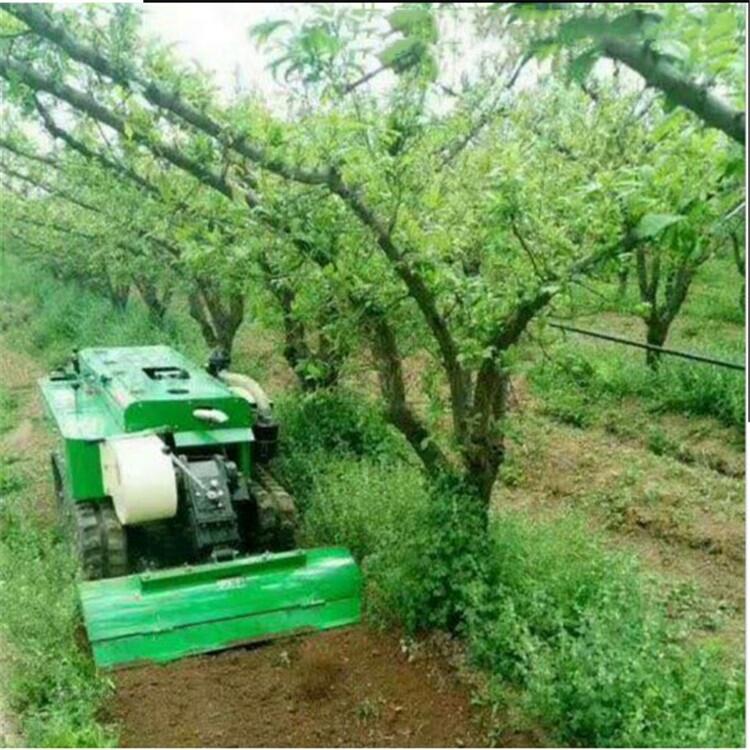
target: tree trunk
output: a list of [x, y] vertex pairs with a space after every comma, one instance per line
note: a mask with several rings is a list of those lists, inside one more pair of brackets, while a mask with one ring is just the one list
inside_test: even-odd
[[197, 294], [191, 296], [190, 304], [191, 314], [198, 322], [205, 339], [209, 346], [220, 349], [231, 359], [232, 351], [235, 337], [244, 317], [244, 294], [236, 291], [224, 292], [210, 279], [201, 279], [196, 281], [197, 289]]
[[622, 300], [626, 297], [629, 277], [630, 270], [628, 266], [623, 266], [618, 272], [618, 282], [617, 295], [618, 299]]
[[109, 276], [105, 273], [105, 286], [107, 291], [107, 295], [112, 303], [113, 307], [120, 312], [125, 311], [130, 293], [130, 284], [118, 284], [113, 282]]
[[134, 283], [142, 299], [148, 310], [149, 316], [155, 325], [161, 326], [164, 320], [171, 295], [169, 289], [165, 290], [161, 297], [156, 284], [150, 279], [143, 276], [139, 276], [134, 279]]
[[462, 452], [462, 458], [465, 469], [467, 483], [475, 491], [485, 510], [489, 511], [492, 490], [505, 457], [504, 436], [501, 423], [506, 414], [510, 382], [509, 376], [498, 360], [488, 359], [482, 365], [477, 374], [470, 421], [471, 425], [467, 443]]
[[381, 393], [386, 406], [386, 415], [389, 422], [401, 432], [422, 462], [429, 475], [452, 473], [450, 463], [431, 436], [428, 430], [411, 408], [407, 402], [401, 355], [395, 333], [382, 311], [371, 305], [362, 309], [363, 321], [371, 342], [371, 348], [377, 369]]
[[745, 289], [745, 276], [746, 278], [745, 268], [744, 237], [741, 245], [740, 239], [737, 233], [733, 232], [731, 236], [733, 255], [736, 267], [741, 278], [741, 284], [739, 292], [738, 300], [740, 308], [744, 313], [746, 312]]
[[[669, 325], [662, 320], [656, 318], [656, 316], [651, 316], [646, 323], [647, 332], [646, 339], [648, 344], [654, 346], [663, 347], [667, 337]], [[653, 370], [657, 370], [661, 359], [661, 353], [650, 349], [646, 351], [646, 362], [649, 368]]]
[[218, 339], [198, 289], [196, 288], [193, 292], [189, 294], [189, 314], [195, 320], [208, 347], [212, 349], [218, 347]]

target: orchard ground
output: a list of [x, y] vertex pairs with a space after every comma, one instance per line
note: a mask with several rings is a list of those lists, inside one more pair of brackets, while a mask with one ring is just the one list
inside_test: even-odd
[[[113, 682], [96, 675], [81, 644], [68, 549], [56, 525], [46, 460], [52, 439], [42, 417], [34, 380], [82, 334], [102, 333], [101, 316], [67, 332], [51, 334], [43, 320], [62, 319], [61, 294], [42, 303], [32, 290], [15, 284], [2, 309], [2, 511], [0, 545], [4, 562], [19, 567], [3, 588], [6, 638], [14, 676], [6, 702], [14, 709], [25, 740], [33, 744], [293, 744], [418, 745], [463, 744], [538, 745], [623, 736], [623, 728], [569, 727], [533, 680], [512, 681], [503, 669], [478, 668], [470, 652], [483, 650], [480, 636], [412, 638], [391, 620], [382, 600], [392, 595], [377, 535], [392, 533], [388, 505], [376, 519], [364, 515], [352, 485], [363, 484], [385, 502], [390, 481], [400, 482], [391, 491], [419, 505], [423, 492], [411, 464], [382, 473], [368, 444], [370, 426], [365, 423], [363, 456], [326, 456], [333, 469], [314, 462], [283, 467], [293, 484], [297, 471], [319, 471], [322, 479], [307, 502], [306, 540], [346, 541], [357, 548], [371, 581], [366, 626], [348, 632], [189, 660], [168, 667], [123, 672]], [[564, 581], [547, 578], [533, 566], [557, 561], [570, 566], [570, 578], [607, 591], [605, 578], [632, 575], [622, 559], [634, 560], [650, 607], [663, 609], [681, 649], [707, 648], [712, 655], [707, 693], [744, 668], [744, 452], [737, 400], [743, 400], [743, 379], [685, 364], [695, 381], [685, 381], [679, 364], [667, 363], [651, 393], [635, 386], [650, 376], [640, 358], [603, 344], [554, 336], [542, 347], [529, 339], [517, 363], [507, 460], [493, 498], [493, 510], [526, 546], [519, 547], [530, 560], [533, 584], [565, 605]], [[703, 269], [699, 289], [675, 327], [673, 345], [741, 358], [743, 318], [726, 304], [705, 305], [702, 295], [728, 296], [726, 268], [716, 264]], [[284, 362], [276, 334], [246, 321], [238, 340], [236, 365], [260, 378], [285, 410], [296, 381]], [[110, 343], [134, 343], [145, 334], [137, 301], [125, 316], [110, 311], [104, 335]], [[581, 319], [593, 327], [637, 336], [637, 320], [614, 308]], [[344, 386], [366, 401], [375, 382], [365, 356], [351, 365]], [[707, 711], [725, 723], [744, 699], [718, 697]], [[315, 492], [333, 502], [351, 501], [352, 515], [332, 522]], [[213, 700], [199, 723], [191, 719], [193, 705], [221, 687], [222, 700]], [[607, 562], [601, 547], [619, 554], [614, 570], [597, 573], [584, 558]], [[267, 676], [265, 690], [251, 688], [245, 678], [249, 669]], [[697, 736], [697, 740], [742, 744], [739, 734], [716, 735]], [[180, 342], [194, 336], [176, 301]], [[687, 398], [689, 386], [713, 393], [708, 401]], [[551, 541], [557, 533], [574, 548], [569, 557]], [[174, 334], [149, 331], [154, 340], [174, 341]], [[419, 379], [419, 361], [413, 361], [409, 377]], [[507, 537], [500, 539], [501, 549], [515, 551]], [[612, 367], [629, 375], [620, 381], [612, 376]], [[587, 546], [586, 535], [599, 540], [600, 547]], [[253, 717], [264, 712], [271, 718], [260, 724]], [[50, 612], [41, 624], [33, 613]], [[527, 601], [515, 591], [519, 609]], [[168, 689], [178, 678], [180, 691]], [[317, 720], [296, 722], [315, 713]]]

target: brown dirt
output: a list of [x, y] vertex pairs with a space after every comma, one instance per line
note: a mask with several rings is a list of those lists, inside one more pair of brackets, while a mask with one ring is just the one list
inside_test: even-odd
[[[411, 747], [482, 746], [488, 745], [488, 715], [471, 704], [467, 689], [439, 656], [427, 650], [410, 651], [396, 635], [359, 627], [185, 660], [166, 666], [136, 668], [117, 672], [114, 718], [122, 724], [121, 743], [125, 746], [231, 746], [264, 747], [382, 746]], [[505, 744], [535, 745], [534, 738], [508, 735]]]

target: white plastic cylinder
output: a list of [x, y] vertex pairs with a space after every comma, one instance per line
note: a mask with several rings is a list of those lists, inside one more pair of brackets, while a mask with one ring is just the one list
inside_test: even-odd
[[104, 441], [101, 451], [102, 470], [105, 492], [112, 497], [115, 512], [121, 524], [130, 525], [175, 517], [177, 510], [177, 487], [175, 473], [170, 457], [163, 451], [164, 443], [156, 436], [127, 436]]

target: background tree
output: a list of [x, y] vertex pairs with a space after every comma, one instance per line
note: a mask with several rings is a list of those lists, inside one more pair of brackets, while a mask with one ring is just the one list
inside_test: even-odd
[[[43, 111], [65, 112], [83, 149], [56, 135], [68, 150], [126, 186], [131, 201], [146, 199], [135, 220], [118, 225], [116, 236], [150, 240], [174, 258], [189, 294], [190, 308], [208, 343], [230, 349], [247, 307], [248, 285], [256, 278], [278, 314], [284, 332], [285, 354], [304, 387], [335, 384], [349, 356], [367, 346], [378, 371], [384, 410], [432, 475], [456, 475], [481, 508], [486, 508], [502, 462], [512, 356], [531, 323], [587, 276], [609, 273], [639, 246], [645, 263], [662, 245], [679, 258], [704, 254], [703, 215], [679, 194], [658, 215], [680, 216], [654, 233], [643, 228], [655, 205], [636, 198], [642, 186], [650, 189], [649, 162], [668, 161], [676, 145], [653, 137], [645, 165], [641, 151], [608, 162], [607, 139], [624, 137], [611, 117], [629, 103], [630, 91], [602, 109], [592, 88], [576, 93], [576, 111], [560, 111], [550, 132], [537, 113], [558, 100], [560, 81], [528, 66], [530, 57], [524, 34], [508, 33], [501, 50], [490, 49], [477, 77], [453, 85], [446, 67], [450, 15], [422, 6], [403, 6], [388, 14], [321, 7], [300, 24], [267, 23], [254, 33], [265, 43], [280, 47], [274, 66], [297, 97], [287, 120], [281, 120], [250, 96], [222, 105], [205, 76], [190, 71], [158, 44], [141, 50], [136, 12], [68, 10], [52, 14], [42, 6], [6, 4], [0, 17], [11, 41], [0, 41], [0, 72], [8, 98], [24, 116], [48, 127]], [[677, 277], [660, 271], [648, 277], [648, 288], [675, 287]], [[386, 46], [372, 47], [373, 28], [387, 34]], [[654, 131], [661, 122], [647, 117], [640, 127]]]

